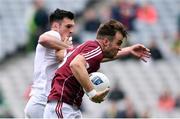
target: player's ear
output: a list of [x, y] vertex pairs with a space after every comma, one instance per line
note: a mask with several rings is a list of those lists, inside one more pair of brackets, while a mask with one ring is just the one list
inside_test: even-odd
[[57, 22], [54, 22], [52, 25], [53, 28], [59, 29], [59, 25], [61, 25]]
[[104, 38], [103, 42], [104, 46], [108, 46], [110, 42], [108, 39], [109, 38]]

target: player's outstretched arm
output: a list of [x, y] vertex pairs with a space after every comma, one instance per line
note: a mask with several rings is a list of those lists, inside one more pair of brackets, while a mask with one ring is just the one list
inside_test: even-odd
[[140, 59], [145, 62], [147, 62], [147, 60], [146, 59], [151, 57], [151, 55], [150, 50], [143, 45], [141, 44], [137, 44], [130, 47], [130, 54], [131, 54], [136, 57]]
[[145, 59], [150, 58], [151, 55], [150, 50], [143, 45], [141, 44], [136, 44], [134, 45], [120, 49], [116, 56], [113, 58], [112, 59], [108, 58], [103, 59], [102, 63], [103, 62], [105, 62], [114, 60], [120, 58], [124, 56], [126, 56], [130, 54], [144, 61], [145, 63], [146, 61], [147, 60]]
[[42, 34], [39, 39], [38, 43], [39, 43], [43, 46], [47, 48], [58, 50], [60, 50], [65, 49], [71, 47], [69, 45], [62, 41], [57, 39], [56, 37], [46, 34]]

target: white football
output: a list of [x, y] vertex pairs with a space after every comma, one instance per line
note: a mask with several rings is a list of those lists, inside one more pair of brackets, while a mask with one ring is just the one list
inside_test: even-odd
[[90, 79], [93, 84], [95, 90], [98, 91], [102, 91], [106, 89], [106, 88], [110, 88], [110, 83], [108, 78], [105, 74], [98, 72], [94, 72], [90, 74]]

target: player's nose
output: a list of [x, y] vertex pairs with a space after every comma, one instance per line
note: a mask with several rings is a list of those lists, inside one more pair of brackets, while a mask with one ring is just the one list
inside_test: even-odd
[[74, 33], [75, 29], [73, 26], [70, 30], [70, 34]]

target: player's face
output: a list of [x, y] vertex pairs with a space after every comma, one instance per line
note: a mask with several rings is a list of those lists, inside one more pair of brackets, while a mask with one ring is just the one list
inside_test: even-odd
[[68, 19], [69, 18], [65, 18], [61, 21], [59, 29], [62, 39], [64, 39], [64, 38], [72, 36], [73, 31], [74, 33], [74, 28], [75, 24], [74, 20]]
[[117, 32], [113, 40], [114, 41], [109, 41], [109, 42], [106, 48], [105, 53], [105, 57], [107, 58], [111, 58], [115, 57], [119, 50], [121, 50], [121, 48], [120, 47], [123, 41], [123, 37], [121, 33], [119, 32]]

